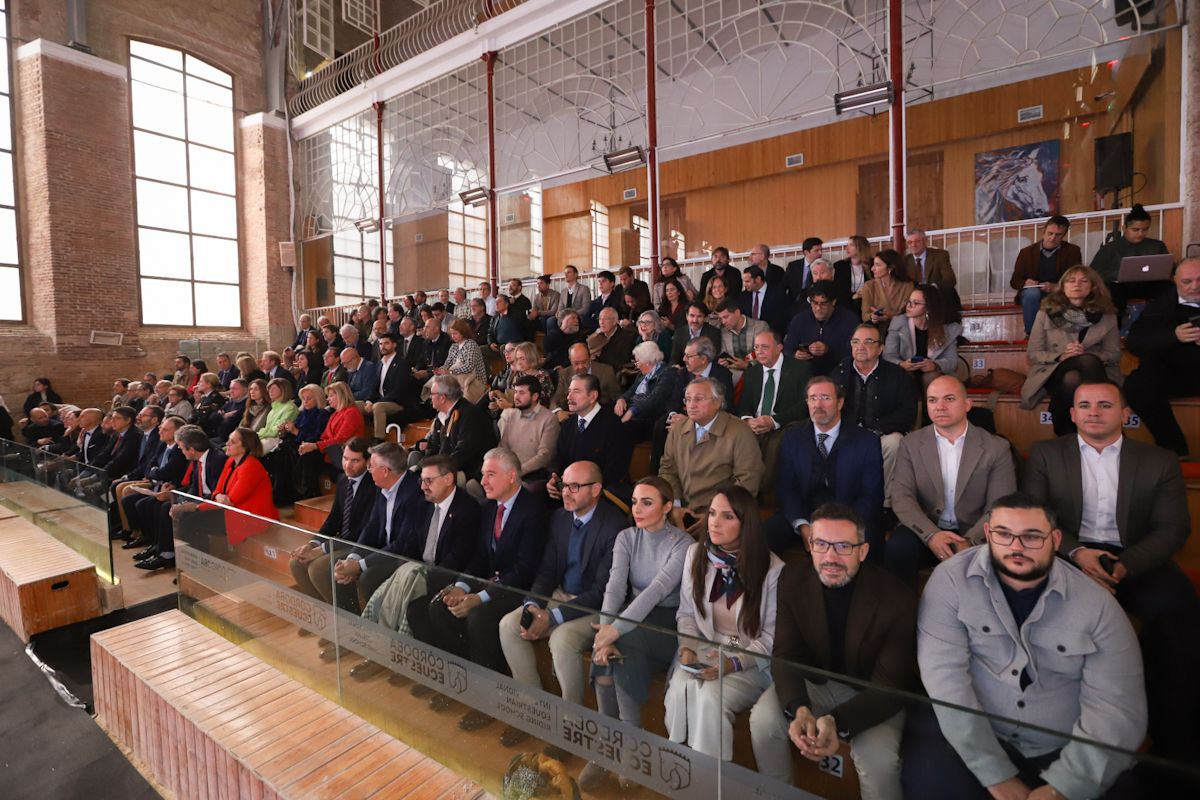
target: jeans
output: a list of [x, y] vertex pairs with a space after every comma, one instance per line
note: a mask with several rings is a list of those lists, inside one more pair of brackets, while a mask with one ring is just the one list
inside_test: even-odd
[[1038, 286], [1022, 288], [1019, 293], [1019, 301], [1022, 308], [1025, 332], [1027, 337], [1031, 331], [1042, 300], [1045, 294]]

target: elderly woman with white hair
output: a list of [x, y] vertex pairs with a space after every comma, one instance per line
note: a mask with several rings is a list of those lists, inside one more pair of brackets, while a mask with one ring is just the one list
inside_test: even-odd
[[639, 315], [636, 321], [636, 326], [639, 337], [639, 342], [655, 343], [663, 354], [671, 353], [673, 332], [665, 328], [657, 311], [649, 310]]
[[648, 440], [655, 422], [666, 415], [675, 384], [674, 372], [664, 364], [663, 351], [653, 341], [644, 341], [634, 347], [633, 352], [636, 369], [640, 374], [622, 397], [618, 398], [613, 409], [636, 441]]

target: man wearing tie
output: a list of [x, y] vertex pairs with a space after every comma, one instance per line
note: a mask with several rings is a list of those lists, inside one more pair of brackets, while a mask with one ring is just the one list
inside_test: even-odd
[[[756, 336], [754, 342], [755, 361], [751, 362], [744, 374], [743, 389], [736, 412], [756, 436], [763, 455], [764, 476], [774, 476], [784, 429], [806, 417], [805, 386], [812, 373], [807, 362], [785, 357], [779, 335], [774, 331], [765, 331]], [[765, 481], [762, 489], [771, 491], [774, 487]]]
[[740, 302], [743, 313], [752, 319], [764, 321], [773, 330], [778, 332], [781, 336], [785, 334], [790, 317], [790, 307], [780, 279], [779, 285], [771, 283], [762, 269], [756, 265], [743, 269], [743, 292], [740, 298]]
[[956, 290], [956, 276], [947, 250], [927, 247], [927, 236], [923, 230], [915, 229], [908, 232], [905, 240], [907, 252], [904, 258], [904, 265], [908, 278], [916, 284], [933, 284], [940, 290], [948, 305], [948, 309], [957, 314], [962, 305]]
[[[175, 524], [178, 524], [179, 537], [195, 548], [205, 552], [209, 551], [209, 519], [224, 520], [221, 511], [197, 513], [199, 504], [191, 499], [173, 504], [169, 502], [160, 504], [154, 524], [154, 533], [157, 544], [157, 553], [136, 564], [139, 569], [152, 570], [175, 567], [174, 549]], [[207, 436], [198, 425], [185, 425], [176, 432], [176, 442], [189, 463], [181, 482], [183, 492], [196, 498], [211, 499], [226, 459], [225, 454], [213, 446]]]
[[807, 237], [802, 244], [802, 257], [789, 262], [786, 271], [785, 284], [788, 296], [793, 304], [798, 303], [805, 295], [806, 290], [812, 285], [813, 279], [811, 268], [813, 263], [823, 255], [823, 241], [816, 237]]

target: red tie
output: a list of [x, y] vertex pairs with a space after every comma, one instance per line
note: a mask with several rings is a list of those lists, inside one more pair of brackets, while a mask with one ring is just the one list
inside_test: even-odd
[[757, 291], [754, 292], [753, 315], [752, 315], [755, 320], [759, 319], [760, 307], [759, 295]]
[[493, 533], [495, 542], [498, 542], [501, 537], [503, 524], [504, 510], [504, 505], [500, 504], [497, 508]]

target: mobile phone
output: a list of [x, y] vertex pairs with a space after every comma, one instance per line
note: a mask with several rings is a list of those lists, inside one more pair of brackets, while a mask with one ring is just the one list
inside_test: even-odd
[[685, 527], [689, 528], [696, 523], [699, 519], [696, 515], [685, 511], [682, 517]]
[[1104, 554], [1099, 557], [1099, 562], [1101, 566], [1109, 575], [1113, 575], [1116, 562], [1110, 555]]
[[718, 355], [718, 361], [728, 360], [732, 360], [732, 356], [727, 352], [723, 352]]
[[532, 610], [530, 607], [526, 606], [523, 611], [520, 618], [520, 627], [526, 630], [530, 629], [534, 620], [534, 615]]
[[925, 360], [925, 356], [915, 355], [910, 358], [910, 362], [914, 364], [923, 362]]
[[1194, 326], [1200, 327], [1200, 315], [1195, 315], [1189, 318], [1189, 323]]
[[703, 662], [696, 661], [690, 664], [679, 664], [680, 668], [688, 672], [693, 674], [705, 671], [711, 669], [713, 665]]
[[884, 314], [884, 310], [882, 309], [873, 309], [872, 311], [872, 315], [875, 316], [883, 316]]

